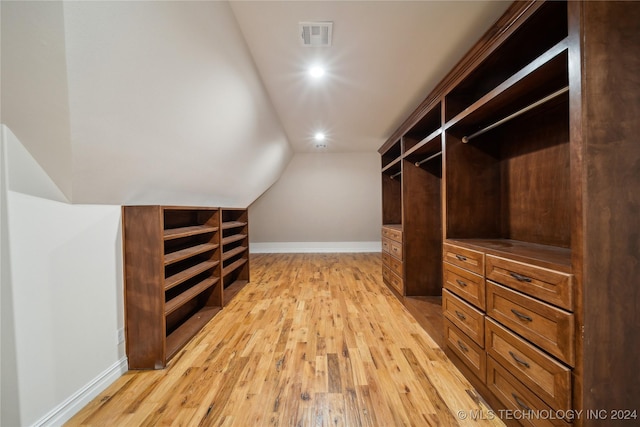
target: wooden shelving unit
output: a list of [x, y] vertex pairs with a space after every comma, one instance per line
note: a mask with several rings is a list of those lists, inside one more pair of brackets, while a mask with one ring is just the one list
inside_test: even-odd
[[123, 236], [125, 252], [125, 299], [127, 350], [130, 369], [157, 369], [165, 367], [168, 362], [198, 331], [222, 309], [224, 301], [228, 301], [249, 281], [248, 260], [248, 223], [246, 210], [193, 207], [147, 206], [124, 206], [123, 211]]
[[246, 209], [221, 209], [221, 216], [222, 219], [221, 226], [222, 231], [221, 236], [221, 242], [222, 250], [221, 254], [222, 270], [223, 294], [223, 305], [228, 304], [239, 291], [248, 283], [249, 279], [248, 212]]
[[[640, 5], [626, 2], [515, 1], [509, 10], [463, 58], [379, 150], [382, 162], [383, 234], [401, 230], [403, 265], [395, 265], [389, 251], [383, 252], [383, 277], [393, 279], [392, 271], [403, 273], [404, 302], [413, 290], [434, 296], [445, 287], [442, 309], [445, 350], [488, 401], [497, 408], [563, 413], [593, 408], [635, 407], [640, 400], [639, 377], [635, 366], [640, 354], [635, 313], [640, 303], [634, 290], [639, 274], [637, 198], [629, 197], [629, 189], [640, 185], [636, 167], [640, 159], [640, 146], [637, 142], [640, 90], [633, 70], [640, 53]], [[591, 425], [598, 420], [584, 418], [559, 420], [553, 425]], [[440, 272], [429, 260], [439, 258]], [[544, 421], [532, 419], [525, 425], [537, 425]], [[422, 276], [443, 278], [423, 282]]]

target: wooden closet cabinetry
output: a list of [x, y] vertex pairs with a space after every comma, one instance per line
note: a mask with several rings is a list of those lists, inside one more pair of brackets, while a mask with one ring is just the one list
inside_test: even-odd
[[[207, 322], [213, 318], [248, 279], [247, 230], [246, 210], [228, 210], [216, 208], [157, 206], [123, 206], [123, 226], [125, 293], [126, 340], [129, 369], [159, 369], [165, 367], [168, 362]], [[229, 236], [228, 229], [236, 229], [246, 234]], [[225, 289], [232, 289], [228, 294], [223, 296]]]
[[[434, 259], [437, 250], [442, 263], [442, 309], [447, 352], [491, 405], [521, 411], [540, 409], [563, 415], [558, 419], [521, 419], [525, 425], [593, 425], [598, 419], [569, 417], [577, 411], [626, 409], [640, 417], [639, 323], [640, 295], [635, 288], [640, 274], [639, 185], [640, 85], [636, 76], [640, 53], [640, 2], [532, 1], [514, 3], [379, 150], [382, 157], [383, 222], [396, 221], [403, 230], [405, 288], [414, 272], [408, 256]], [[423, 243], [408, 247], [410, 238]], [[435, 267], [420, 272], [434, 275]], [[440, 240], [430, 233], [438, 229]]]

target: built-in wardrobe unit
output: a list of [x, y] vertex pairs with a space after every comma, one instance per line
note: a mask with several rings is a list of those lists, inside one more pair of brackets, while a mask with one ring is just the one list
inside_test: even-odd
[[398, 295], [442, 295], [442, 313], [447, 354], [493, 407], [523, 412], [531, 410], [538, 416], [504, 419], [508, 424], [541, 425], [636, 425], [640, 413], [640, 133], [640, 3], [636, 2], [516, 2], [464, 57], [380, 149], [382, 163], [383, 239], [383, 278]]
[[123, 243], [124, 247], [126, 347], [129, 369], [163, 369], [167, 364], [207, 322], [211, 320], [249, 281], [248, 235], [248, 214], [246, 209], [172, 206], [123, 206]]

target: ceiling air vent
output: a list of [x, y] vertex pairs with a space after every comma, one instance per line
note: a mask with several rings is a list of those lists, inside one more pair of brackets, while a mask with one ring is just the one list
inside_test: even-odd
[[332, 30], [333, 22], [299, 22], [299, 27], [302, 46], [323, 47], [331, 46], [332, 42]]

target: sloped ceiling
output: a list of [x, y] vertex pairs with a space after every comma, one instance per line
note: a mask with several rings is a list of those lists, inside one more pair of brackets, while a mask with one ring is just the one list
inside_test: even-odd
[[[342, 152], [375, 151], [455, 63], [508, 6], [508, 2], [493, 1], [449, 2], [421, 1], [173, 1], [17, 2], [2, 0], [2, 119], [73, 203], [132, 204], [166, 204], [247, 206], [277, 180], [293, 153], [315, 150], [311, 135], [319, 129], [328, 133], [327, 150]], [[326, 20], [335, 22], [332, 48], [304, 48], [298, 44], [298, 21]], [[310, 82], [305, 73], [308, 65], [317, 61], [326, 64], [328, 74], [323, 81]]]
[[[326, 151], [376, 151], [432, 89], [507, 8], [510, 1], [473, 1], [235, 1], [231, 4], [265, 85], [295, 151], [315, 151], [315, 144], [312, 137], [320, 129], [327, 134]], [[302, 21], [333, 21], [333, 42], [331, 47], [312, 48], [300, 46], [298, 24]], [[306, 69], [314, 64], [324, 64], [327, 75], [321, 80], [310, 79]]]

